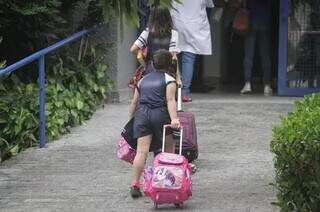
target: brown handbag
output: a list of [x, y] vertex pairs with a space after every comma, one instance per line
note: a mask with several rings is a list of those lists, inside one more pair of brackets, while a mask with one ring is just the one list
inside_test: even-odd
[[232, 27], [233, 27], [234, 32], [238, 34], [243, 36], [247, 34], [250, 30], [250, 24], [249, 11], [244, 7], [246, 6], [243, 6], [239, 8], [235, 16]]

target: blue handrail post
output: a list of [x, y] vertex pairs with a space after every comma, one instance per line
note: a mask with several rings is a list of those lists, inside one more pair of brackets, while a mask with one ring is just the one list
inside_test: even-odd
[[39, 57], [38, 64], [38, 70], [39, 92], [39, 101], [40, 105], [39, 112], [40, 125], [39, 132], [39, 136], [40, 142], [39, 147], [41, 148], [45, 147], [46, 138], [45, 133], [45, 56], [43, 55]]

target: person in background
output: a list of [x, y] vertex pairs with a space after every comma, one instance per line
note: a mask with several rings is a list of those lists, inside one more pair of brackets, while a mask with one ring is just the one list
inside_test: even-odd
[[251, 80], [252, 74], [253, 61], [255, 52], [255, 44], [257, 43], [259, 47], [259, 51], [262, 65], [263, 72], [264, 94], [265, 96], [269, 96], [273, 94], [273, 91], [270, 85], [271, 81], [271, 53], [270, 49], [271, 43], [271, 26], [272, 14], [271, 16], [272, 9], [271, 4], [271, 0], [246, 0], [247, 6], [249, 11], [250, 17], [251, 28], [249, 34], [246, 35], [244, 45], [244, 74], [245, 84], [243, 88], [240, 92], [243, 94], [247, 94], [252, 92]]
[[[177, 109], [175, 97], [177, 86], [175, 78], [175, 69], [172, 68], [172, 54], [167, 50], [161, 49], [153, 53], [153, 62], [155, 70], [144, 77], [140, 80], [134, 94], [132, 102], [129, 109], [129, 116], [130, 118], [134, 117], [133, 132], [135, 138], [137, 138], [137, 153], [133, 162], [133, 180], [132, 180], [130, 193], [133, 198], [136, 198], [142, 196], [140, 189], [140, 178], [143, 171], [150, 148], [153, 151], [161, 148], [162, 142], [163, 125], [171, 123], [172, 128], [180, 128], [180, 122], [177, 115]], [[166, 138], [165, 152], [169, 152], [173, 153], [175, 147], [172, 132], [168, 131]]]
[[168, 9], [156, 5], [151, 8], [150, 13], [148, 20], [148, 27], [142, 32], [138, 38], [134, 43], [130, 49], [131, 53], [137, 54], [143, 49], [147, 46], [147, 54], [145, 59], [146, 61], [146, 68], [143, 75], [145, 75], [153, 71], [152, 58], [154, 52], [160, 49], [166, 49], [170, 51], [172, 55], [173, 59], [177, 60], [177, 55], [180, 51], [178, 47], [178, 32], [173, 29], [173, 25], [170, 13]]
[[211, 38], [211, 34], [209, 22], [207, 15], [206, 8], [211, 8], [214, 6], [212, 0], [181, 0], [181, 4], [173, 1], [173, 8], [170, 10], [173, 22], [179, 34], [179, 42], [178, 47], [181, 51], [181, 64], [182, 86], [182, 102], [191, 102], [192, 100], [190, 96], [190, 89], [193, 76], [194, 68], [194, 63], [197, 55], [212, 55]]

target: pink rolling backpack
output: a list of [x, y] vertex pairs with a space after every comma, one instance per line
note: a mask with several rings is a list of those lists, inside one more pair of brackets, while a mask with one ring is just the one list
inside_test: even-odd
[[181, 127], [180, 134], [181, 132], [180, 141], [180, 149], [179, 154], [167, 153], [164, 152], [165, 134], [166, 127], [170, 127], [170, 125], [165, 125], [163, 129], [163, 134], [162, 153], [158, 154], [154, 159], [152, 167], [145, 169], [144, 174], [144, 191], [145, 195], [149, 197], [154, 202], [156, 209], [159, 204], [173, 204], [178, 207], [181, 207], [184, 201], [188, 200], [192, 193], [192, 184], [191, 177], [190, 166], [187, 159], [182, 155], [182, 138], [183, 130]]

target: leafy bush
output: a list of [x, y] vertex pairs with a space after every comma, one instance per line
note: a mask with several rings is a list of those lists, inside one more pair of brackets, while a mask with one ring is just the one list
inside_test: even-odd
[[0, 34], [3, 38], [3, 43], [0, 47], [0, 56], [8, 61], [8, 65], [41, 48], [48, 46], [49, 42], [57, 39], [58, 32], [57, 28], [60, 29], [60, 26], [65, 22], [61, 17], [59, 10], [61, 3], [57, 0], [47, 0], [39, 1], [29, 0], [23, 1], [13, 0], [4, 0], [0, 2], [0, 26], [1, 30]]
[[[129, 24], [133, 24], [138, 26], [139, 18], [138, 13], [143, 11], [139, 11], [138, 2], [138, 0], [99, 0], [102, 8], [103, 15], [105, 19], [106, 22], [110, 21], [110, 17], [115, 16], [119, 17], [122, 23], [123, 18], [124, 16], [129, 23]], [[149, 6], [150, 5], [158, 4], [164, 7], [172, 7], [172, 1], [181, 2], [180, 0], [147, 0]]]
[[296, 103], [293, 111], [289, 113], [287, 117], [282, 117], [280, 124], [273, 129], [273, 140], [271, 143], [271, 150], [275, 155], [274, 164], [276, 172], [276, 187], [278, 191], [277, 198], [277, 203], [280, 207], [282, 211], [320, 211], [320, 94], [314, 94], [304, 98], [304, 100]]
[[[61, 59], [53, 66], [47, 70], [46, 89], [46, 128], [47, 140], [50, 141], [57, 138], [68, 131], [71, 127], [81, 124], [91, 116], [98, 106], [103, 104], [106, 91], [112, 89], [112, 83], [107, 74], [107, 69], [106, 65], [98, 64], [94, 55], [94, 49], [92, 49], [90, 56], [86, 56], [81, 62], [76, 61], [71, 58], [63, 60]], [[17, 76], [13, 74], [0, 82], [0, 155], [4, 158], [14, 154], [27, 147], [38, 145], [39, 113], [38, 86], [36, 83], [24, 84]], [[68, 66], [63, 63], [67, 61]]]
[[[76, 31], [80, 31], [85, 26], [89, 28], [98, 23], [103, 19], [99, 14], [100, 8], [96, 2], [98, 0], [22, 0], [2, 0], [0, 3], [0, 40], [4, 39], [0, 46], [0, 64], [4, 59], [9, 65], [41, 49], [46, 47], [55, 42], [62, 39]], [[17, 72], [17, 76], [25, 82], [35, 82], [37, 77], [36, 67], [34, 63], [21, 68], [25, 72]]]

